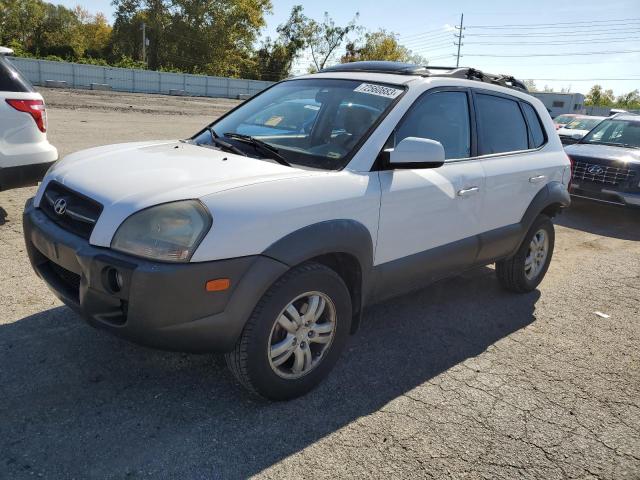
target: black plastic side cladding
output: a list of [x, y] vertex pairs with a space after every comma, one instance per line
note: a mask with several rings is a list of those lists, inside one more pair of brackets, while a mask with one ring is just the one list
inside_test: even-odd
[[275, 259], [290, 266], [294, 266], [312, 259], [317, 259], [322, 262], [332, 256], [339, 255], [347, 255], [355, 259], [359, 265], [359, 272], [354, 272], [358, 281], [350, 282], [345, 279], [346, 284], [352, 283], [351, 294], [354, 307], [354, 319], [352, 325], [352, 331], [357, 330], [363, 306], [370, 291], [371, 283], [371, 274], [373, 263], [373, 242], [369, 230], [362, 224], [354, 220], [339, 219], [320, 222], [307, 226], [284, 237], [267, 248], [262, 255]]

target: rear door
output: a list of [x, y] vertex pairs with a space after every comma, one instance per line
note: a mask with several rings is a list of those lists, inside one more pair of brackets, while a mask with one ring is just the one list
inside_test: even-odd
[[478, 137], [478, 151], [486, 176], [486, 187], [484, 199], [484, 213], [480, 219], [481, 230], [485, 232], [517, 224], [521, 219], [535, 196], [546, 184], [557, 168], [557, 151], [546, 153], [539, 149], [546, 143], [546, 137], [539, 118], [535, 110], [530, 104], [512, 96], [477, 89], [474, 93], [474, 100]]
[[477, 253], [484, 184], [484, 175], [480, 161], [473, 160], [474, 142], [470, 92], [466, 89], [453, 89], [430, 90], [417, 100], [399, 124], [388, 144], [391, 149], [406, 137], [421, 137], [439, 141], [445, 149], [446, 163], [438, 168], [394, 169], [384, 168], [379, 172], [382, 190], [379, 229], [375, 260], [382, 277], [378, 283], [384, 291], [377, 291], [378, 296], [391, 295], [405, 289], [469, 267], [473, 262]]

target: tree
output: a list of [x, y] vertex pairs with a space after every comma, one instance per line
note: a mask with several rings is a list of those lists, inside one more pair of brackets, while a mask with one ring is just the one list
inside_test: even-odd
[[523, 82], [529, 92], [537, 92], [539, 91], [534, 80], [530, 79], [526, 80], [523, 81]]
[[315, 20], [308, 20], [305, 30], [305, 42], [310, 51], [313, 63], [310, 68], [311, 71], [318, 71], [322, 69], [335, 58], [336, 51], [343, 43], [347, 38], [350, 33], [358, 29], [356, 24], [359, 14], [357, 13], [352, 21], [344, 26], [338, 26], [326, 11], [323, 19], [320, 23]]
[[617, 106], [632, 109], [636, 109], [640, 108], [640, 93], [638, 89], [635, 90], [619, 96], [617, 99]]
[[268, 36], [259, 49], [254, 52], [248, 70], [242, 73], [244, 78], [248, 78], [272, 81], [280, 81], [289, 75], [294, 62], [306, 45], [304, 35], [308, 20], [304, 15], [302, 6], [297, 5], [292, 8], [289, 19], [285, 23], [278, 26], [277, 31], [279, 35], [277, 39], [272, 41]]
[[610, 106], [614, 104], [614, 97], [612, 89], [605, 90], [599, 85], [594, 85], [587, 94], [585, 98], [585, 105], [604, 106]]
[[141, 58], [141, 24], [145, 21], [149, 44], [147, 55], [149, 67], [153, 69], [176, 69], [189, 72], [223, 76], [239, 76], [251, 63], [253, 45], [261, 27], [265, 25], [264, 15], [271, 10], [271, 0], [150, 0], [113, 0], [116, 7], [116, 19], [114, 24], [113, 51], [115, 57], [124, 55], [134, 58]]
[[382, 29], [375, 32], [368, 32], [357, 42], [349, 42], [346, 47], [346, 52], [341, 59], [342, 63], [361, 61], [379, 60], [405, 62], [426, 65], [428, 61], [419, 55], [414, 55], [409, 49], [399, 44], [395, 34]]

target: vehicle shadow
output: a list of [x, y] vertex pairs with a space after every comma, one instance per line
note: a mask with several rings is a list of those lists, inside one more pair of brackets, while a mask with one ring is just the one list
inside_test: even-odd
[[5, 224], [7, 221], [8, 216], [8, 212], [2, 207], [0, 207], [0, 226]]
[[66, 307], [58, 307], [0, 327], [0, 478], [4, 469], [8, 479], [37, 474], [50, 478], [115, 478], [146, 476], [180, 478], [243, 478], [257, 473], [367, 415], [463, 361], [476, 356], [496, 342], [535, 321], [535, 304], [541, 294], [514, 295], [501, 291], [490, 268], [481, 268], [456, 278], [440, 282], [428, 288], [372, 307], [365, 315], [364, 325], [352, 339], [333, 373], [319, 388], [302, 398], [288, 402], [270, 403], [253, 399], [235, 384], [219, 356], [164, 353], [135, 346], [88, 327]]
[[640, 209], [627, 208], [619, 206], [600, 203], [578, 198], [572, 198], [571, 206], [553, 220], [558, 225], [591, 233], [626, 240], [640, 241]]

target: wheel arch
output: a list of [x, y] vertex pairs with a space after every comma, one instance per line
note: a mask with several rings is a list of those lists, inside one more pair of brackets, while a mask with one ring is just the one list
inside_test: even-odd
[[570, 206], [570, 196], [567, 187], [560, 182], [554, 181], [546, 184], [535, 196], [522, 217], [521, 224], [525, 233], [527, 232], [537, 216], [543, 214], [553, 217], [560, 213], [562, 209]]
[[355, 332], [359, 326], [363, 308], [369, 289], [371, 272], [373, 264], [373, 242], [370, 231], [361, 223], [354, 220], [343, 219], [326, 221], [310, 225], [289, 234], [269, 246], [262, 254], [285, 264], [291, 268], [302, 263], [312, 261], [323, 264], [340, 275], [349, 290], [352, 301], [353, 315], [351, 332]]

